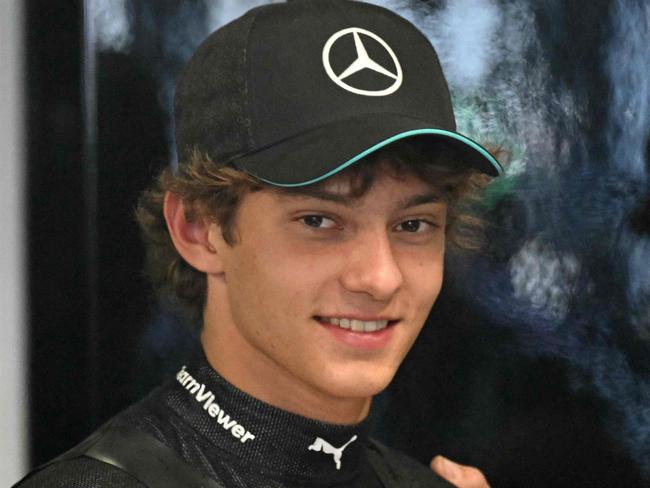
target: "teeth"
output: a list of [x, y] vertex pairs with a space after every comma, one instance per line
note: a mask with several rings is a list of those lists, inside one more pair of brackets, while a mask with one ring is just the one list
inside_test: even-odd
[[364, 330], [364, 322], [357, 320], [351, 320], [351, 327], [352, 331], [359, 332], [363, 332]]
[[356, 332], [372, 332], [384, 329], [388, 325], [388, 320], [368, 321], [363, 321], [354, 319], [340, 318], [329, 318], [323, 317], [322, 320], [333, 325], [336, 325], [344, 329], [350, 329]]

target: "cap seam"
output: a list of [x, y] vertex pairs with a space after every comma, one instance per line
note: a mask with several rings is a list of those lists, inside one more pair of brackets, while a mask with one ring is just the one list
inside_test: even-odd
[[[414, 129], [396, 134], [367, 148], [356, 155], [327, 172], [315, 178], [295, 183], [282, 183], [254, 174], [254, 176], [265, 183], [279, 187], [296, 187], [310, 185], [334, 175], [360, 160], [362, 158], [398, 140], [417, 135], [424, 134], [439, 135], [448, 138], [454, 139], [464, 144], [482, 156], [483, 159], [491, 164], [496, 173], [491, 175], [492, 177], [503, 175], [503, 168], [496, 158], [480, 144], [468, 137], [451, 130], [434, 128], [430, 128]], [[480, 172], [485, 172], [480, 169], [475, 168]]]
[[256, 11], [250, 24], [244, 50], [246, 75], [244, 80], [245, 86], [245, 91], [246, 109], [249, 123], [247, 129], [248, 137], [252, 147], [257, 147], [257, 139], [254, 133], [253, 123], [254, 117], [258, 115], [253, 113], [253, 104], [252, 100], [254, 88], [252, 66], [250, 59], [250, 47], [253, 30], [258, 18], [259, 11]]
[[[420, 121], [428, 128], [435, 128], [451, 132], [455, 132], [457, 131], [442, 127], [442, 124], [435, 124], [422, 118], [411, 115], [398, 112], [382, 111], [376, 112], [366, 112], [349, 117], [339, 119], [286, 136], [281, 139], [270, 142], [258, 147], [253, 151], [249, 151], [235, 155], [228, 159], [228, 162], [234, 162], [236, 159], [250, 155], [289, 140], [332, 125], [340, 124], [341, 122], [350, 121], [358, 118], [360, 119], [370, 115], [394, 115]], [[470, 138], [466, 136], [462, 136], [465, 137]]]

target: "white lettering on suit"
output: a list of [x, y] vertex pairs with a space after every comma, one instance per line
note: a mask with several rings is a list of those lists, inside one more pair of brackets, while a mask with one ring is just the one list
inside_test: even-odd
[[242, 443], [255, 439], [255, 436], [237, 421], [224, 412], [221, 408], [215, 401], [215, 396], [204, 384], [197, 381], [186, 371], [186, 366], [183, 366], [176, 376], [177, 381], [194, 397], [196, 401], [203, 405], [203, 408], [209, 416], [216, 419], [217, 423]]

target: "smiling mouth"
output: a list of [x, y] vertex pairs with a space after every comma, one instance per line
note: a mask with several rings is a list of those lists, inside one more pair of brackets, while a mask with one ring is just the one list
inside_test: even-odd
[[322, 324], [334, 325], [342, 329], [349, 330], [353, 332], [364, 332], [362, 333], [377, 332], [383, 330], [397, 323], [399, 320], [374, 320], [368, 321], [339, 317], [327, 317], [315, 316], [316, 320]]

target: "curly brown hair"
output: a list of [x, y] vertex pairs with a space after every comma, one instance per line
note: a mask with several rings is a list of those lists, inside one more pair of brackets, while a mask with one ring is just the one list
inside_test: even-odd
[[[146, 248], [146, 271], [160, 299], [186, 314], [194, 321], [200, 320], [204, 305], [206, 290], [206, 277], [183, 260], [176, 250], [169, 235], [163, 214], [163, 201], [166, 192], [173, 192], [181, 197], [185, 205], [187, 219], [212, 218], [220, 227], [225, 241], [230, 245], [236, 245], [235, 225], [238, 207], [246, 194], [264, 189], [272, 191], [306, 194], [319, 189], [324, 183], [292, 188], [281, 188], [269, 185], [244, 172], [229, 166], [219, 166], [203, 154], [195, 151], [189, 161], [180, 165], [176, 173], [169, 168], [164, 169], [150, 189], [142, 194], [136, 210], [136, 217], [141, 229]], [[460, 250], [477, 250], [482, 244], [482, 220], [476, 211], [476, 202], [490, 177], [464, 166], [454, 151], [442, 141], [433, 143], [423, 138], [412, 137], [392, 144], [362, 159], [333, 178], [346, 178], [349, 182], [349, 197], [359, 198], [369, 190], [380, 170], [389, 170], [396, 179], [408, 175], [416, 176], [432, 186], [449, 205], [447, 224], [447, 240], [449, 245]]]

